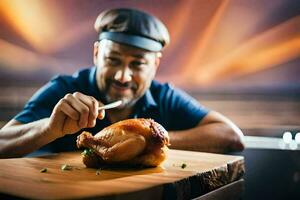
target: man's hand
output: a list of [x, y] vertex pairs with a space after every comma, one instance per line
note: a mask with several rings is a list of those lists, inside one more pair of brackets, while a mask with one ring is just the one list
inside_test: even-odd
[[96, 124], [96, 118], [103, 119], [105, 115], [104, 110], [98, 111], [99, 106], [103, 105], [101, 102], [97, 101], [94, 97], [85, 95], [79, 92], [76, 92], [72, 94], [66, 94], [64, 98], [63, 98], [56, 104], [50, 117], [48, 130], [53, 134], [54, 134], [58, 137], [61, 137], [67, 134], [71, 134], [75, 133], [84, 128], [94, 127]]
[[105, 114], [104, 110], [98, 111], [98, 107], [103, 104], [97, 101], [96, 99], [78, 92], [73, 93], [75, 94], [68, 94], [58, 102], [54, 108], [50, 117], [24, 124], [13, 119], [0, 130], [0, 158], [18, 157], [23, 156], [38, 149], [43, 146], [67, 134], [72, 134], [78, 132], [80, 129], [95, 126], [97, 118], [103, 119]]

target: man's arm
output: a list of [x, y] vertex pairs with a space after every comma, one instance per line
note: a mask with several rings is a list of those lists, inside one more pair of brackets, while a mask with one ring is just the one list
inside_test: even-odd
[[217, 153], [224, 153], [232, 151], [241, 151], [244, 149], [244, 145], [242, 141], [243, 137], [242, 131], [232, 122], [227, 118], [220, 114], [214, 111], [210, 111], [200, 122], [196, 127], [191, 129], [179, 131], [169, 131], [170, 138], [171, 148], [178, 149], [186, 150], [201, 151]]
[[50, 134], [48, 128], [49, 118], [44, 119], [33, 122], [27, 124], [23, 124], [13, 119], [0, 130], [0, 158], [19, 157], [23, 156], [36, 150], [54, 140], [59, 137], [54, 134]]
[[0, 158], [19, 157], [23, 156], [34, 151], [58, 138], [62, 137], [67, 134], [72, 134], [78, 132], [80, 129], [88, 127], [94, 127], [96, 123], [96, 118], [103, 119], [104, 117], [104, 111], [98, 112], [99, 103], [96, 99], [90, 96], [87, 96], [78, 92], [72, 94], [68, 94], [56, 104], [50, 117], [39, 120], [29, 123], [23, 124], [13, 119], [0, 130]]

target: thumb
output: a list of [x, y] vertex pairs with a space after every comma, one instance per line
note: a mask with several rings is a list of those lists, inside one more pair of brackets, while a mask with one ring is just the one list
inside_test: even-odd
[[100, 110], [98, 114], [97, 118], [101, 120], [104, 119], [105, 115], [105, 110]]

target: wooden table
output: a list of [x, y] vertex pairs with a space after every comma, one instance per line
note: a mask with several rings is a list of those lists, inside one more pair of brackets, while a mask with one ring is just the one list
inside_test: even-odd
[[[104, 169], [99, 170], [95, 169], [86, 168], [81, 161], [81, 157], [80, 152], [69, 152], [32, 158], [0, 159], [0, 197], [15, 197], [35, 199], [86, 199], [90, 198], [105, 199], [186, 199], [195, 198], [221, 188], [235, 181], [240, 180], [244, 173], [244, 157], [186, 151], [170, 150], [168, 158], [160, 167], [144, 169], [128, 169], [124, 168]], [[71, 170], [61, 170], [61, 166], [65, 164], [71, 165]], [[47, 172], [40, 172], [42, 168], [47, 168]], [[186, 168], [182, 168], [182, 164], [186, 164]]]

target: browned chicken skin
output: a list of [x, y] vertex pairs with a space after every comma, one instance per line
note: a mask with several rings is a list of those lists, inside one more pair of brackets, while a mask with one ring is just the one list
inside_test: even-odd
[[79, 135], [77, 139], [77, 144], [78, 148], [85, 147], [92, 150], [83, 155], [83, 162], [88, 167], [99, 167], [104, 164], [112, 164], [141, 165], [149, 167], [158, 166], [166, 157], [167, 145], [169, 145], [169, 139], [167, 131], [159, 124], [153, 120], [140, 118], [141, 119], [130, 119], [121, 121], [105, 128], [94, 136], [90, 133], [84, 132]]

